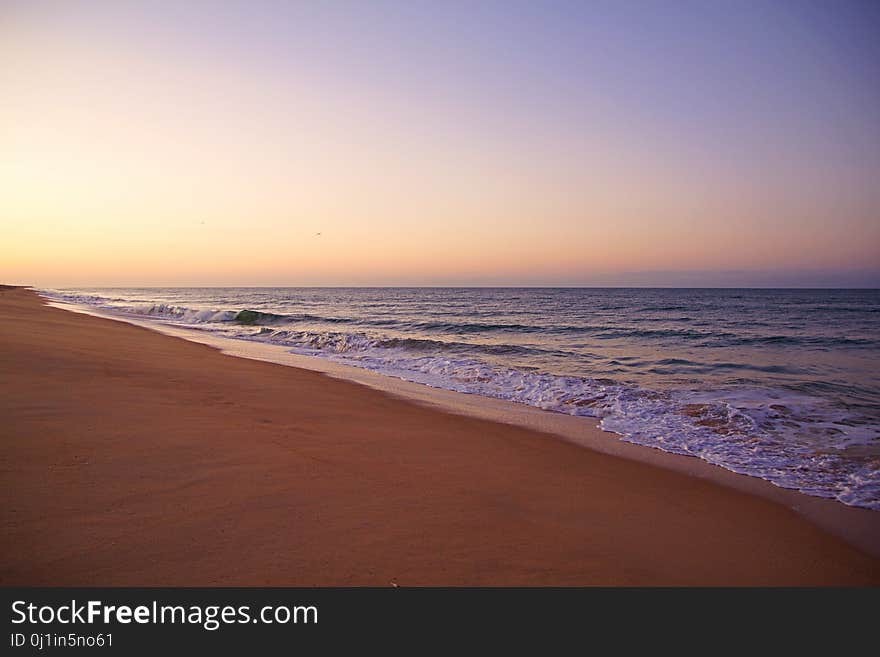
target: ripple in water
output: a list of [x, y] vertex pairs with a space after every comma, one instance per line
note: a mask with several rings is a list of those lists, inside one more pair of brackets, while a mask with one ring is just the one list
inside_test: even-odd
[[600, 418], [601, 426], [631, 442], [702, 459], [728, 469], [852, 505], [880, 509], [880, 294], [872, 290], [485, 289], [166, 288], [162, 289], [45, 290], [52, 299], [98, 307], [106, 311], [208, 330], [233, 338], [281, 344], [295, 352], [333, 360], [436, 387], [509, 400], [572, 415]]

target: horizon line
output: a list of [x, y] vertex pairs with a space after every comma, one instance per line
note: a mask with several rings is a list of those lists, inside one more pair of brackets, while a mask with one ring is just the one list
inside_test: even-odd
[[23, 284], [0, 284], [0, 287], [17, 287], [36, 290], [45, 289], [188, 289], [196, 288], [207, 289], [272, 289], [283, 288], [306, 289], [657, 289], [680, 290], [854, 290], [876, 291], [880, 290], [880, 286], [699, 286], [651, 285], [435, 285], [212, 285], [107, 285], [93, 284], [58, 286], [43, 286]]

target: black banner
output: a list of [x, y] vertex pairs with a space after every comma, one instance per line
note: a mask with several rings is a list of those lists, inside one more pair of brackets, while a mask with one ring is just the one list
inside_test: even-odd
[[396, 652], [420, 653], [439, 646], [466, 648], [475, 637], [494, 646], [581, 645], [585, 649], [611, 639], [620, 650], [647, 642], [652, 646], [676, 646], [699, 633], [714, 637], [728, 645], [750, 646], [748, 637], [777, 636], [788, 644], [814, 640], [834, 627], [846, 628], [846, 639], [874, 626], [880, 601], [878, 590], [738, 589], [393, 589], [215, 588], [210, 589], [122, 588], [23, 588], [2, 590], [6, 630], [4, 654], [19, 655], [74, 651], [96, 654], [144, 654], [224, 651], [297, 650], [307, 648], [341, 651], [353, 643]]

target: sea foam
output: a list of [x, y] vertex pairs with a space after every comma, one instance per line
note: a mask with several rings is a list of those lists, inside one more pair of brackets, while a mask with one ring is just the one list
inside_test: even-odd
[[[707, 323], [697, 317], [680, 318], [681, 313], [694, 309], [686, 304], [655, 304], [653, 313], [674, 313], [678, 328], [638, 328], [638, 322], [618, 325], [568, 324], [563, 320], [548, 326], [538, 322], [494, 321], [499, 312], [481, 311], [485, 320], [475, 321], [466, 308], [457, 313], [435, 308], [432, 317], [383, 315], [372, 308], [340, 316], [338, 307], [314, 301], [292, 304], [290, 300], [262, 299], [259, 308], [210, 308], [189, 306], [160, 299], [143, 302], [146, 293], [119, 296], [63, 291], [45, 291], [51, 299], [97, 307], [113, 313], [215, 331], [227, 337], [282, 345], [295, 353], [323, 358], [438, 388], [508, 400], [551, 411], [599, 419], [601, 427], [630, 442], [678, 454], [691, 455], [738, 473], [759, 477], [780, 486], [858, 506], [880, 510], [880, 421], [858, 405], [778, 384], [773, 377], [815, 377], [808, 360], [801, 368], [785, 362], [768, 365], [701, 359], [698, 349], [711, 350], [717, 341], [729, 348], [861, 349], [873, 336], [791, 334], [781, 338], [771, 320], [766, 333], [737, 332], [733, 326], [682, 329], [681, 324]], [[634, 348], [657, 339], [695, 343], [688, 357], [637, 357], [615, 352], [614, 358], [602, 356], [600, 341], [625, 341]], [[587, 373], [594, 361], [612, 372], [646, 372], [643, 382]], [[555, 364], [577, 359], [582, 375], [546, 371]], [[830, 389], [835, 382], [810, 380], [803, 390]], [[662, 385], [666, 376], [677, 376], [690, 385]], [[177, 290], [173, 297], [198, 296]], [[393, 310], [401, 301], [383, 304]], [[858, 401], [864, 390], [850, 393]]]

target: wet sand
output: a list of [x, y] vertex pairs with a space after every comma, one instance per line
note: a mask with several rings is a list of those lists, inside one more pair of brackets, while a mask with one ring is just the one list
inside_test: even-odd
[[27, 289], [0, 288], [0, 395], [3, 493], [0, 585], [539, 585], [880, 584], [880, 561], [811, 524], [784, 505], [698, 477], [581, 447], [535, 430], [445, 412], [312, 371], [224, 355], [215, 349], [126, 324], [51, 308]]

